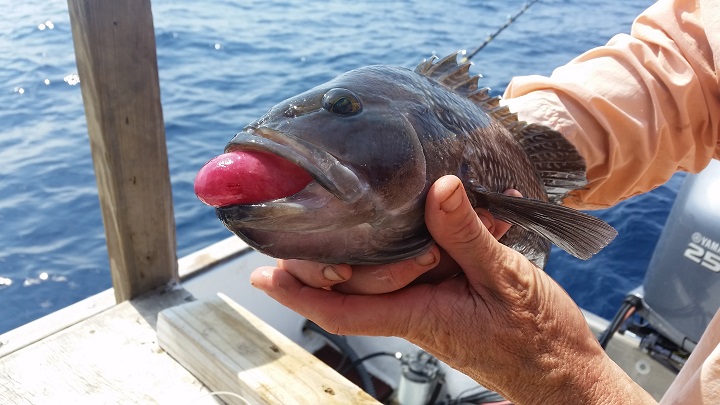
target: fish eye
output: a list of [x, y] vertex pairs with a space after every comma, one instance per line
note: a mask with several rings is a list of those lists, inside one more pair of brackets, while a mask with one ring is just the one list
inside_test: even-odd
[[342, 88], [334, 88], [325, 93], [322, 102], [323, 108], [328, 111], [340, 116], [352, 116], [358, 114], [362, 109], [362, 104], [358, 96], [349, 90]]

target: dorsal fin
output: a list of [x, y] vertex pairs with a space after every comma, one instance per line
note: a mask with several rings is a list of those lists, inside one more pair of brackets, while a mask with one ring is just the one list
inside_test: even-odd
[[417, 65], [415, 72], [436, 82], [451, 91], [468, 98], [494, 119], [511, 132], [516, 139], [524, 148], [542, 179], [551, 202], [559, 203], [570, 191], [582, 188], [587, 184], [584, 160], [570, 142], [558, 132], [546, 126], [517, 120], [517, 114], [511, 112], [507, 106], [500, 105], [501, 97], [491, 96], [489, 87], [479, 88], [478, 83], [481, 75], [471, 76], [469, 70], [473, 63], [469, 62], [458, 63], [458, 53], [453, 53], [441, 59], [433, 56]]

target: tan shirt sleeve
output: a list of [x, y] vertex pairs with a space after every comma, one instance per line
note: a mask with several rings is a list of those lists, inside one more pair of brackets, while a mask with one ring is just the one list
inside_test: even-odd
[[573, 192], [565, 201], [566, 205], [582, 209], [605, 208], [627, 198], [650, 190], [664, 183], [678, 170], [697, 172], [703, 169], [711, 158], [720, 156], [720, 87], [717, 74], [720, 63], [720, 2], [713, 0], [660, 0], [636, 19], [630, 35], [617, 35], [605, 46], [591, 50], [553, 72], [552, 77], [531, 76], [514, 78], [505, 92], [505, 102], [522, 120], [546, 124], [560, 131], [575, 145], [587, 162], [589, 183], [586, 189]]

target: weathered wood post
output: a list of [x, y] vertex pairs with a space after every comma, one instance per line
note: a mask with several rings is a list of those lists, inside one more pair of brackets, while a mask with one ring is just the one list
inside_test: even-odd
[[150, 0], [68, 0], [76, 58], [81, 85], [105, 231], [115, 296], [119, 303], [177, 278], [176, 238], [164, 127], [160, 98], [155, 39]]

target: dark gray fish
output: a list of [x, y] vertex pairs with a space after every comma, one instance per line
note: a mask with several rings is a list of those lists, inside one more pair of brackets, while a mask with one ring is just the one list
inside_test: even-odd
[[[561, 134], [544, 126], [521, 122], [484, 89], [478, 89], [478, 76], [469, 76], [470, 63], [458, 64], [456, 53], [438, 61], [435, 57], [419, 64], [414, 70], [391, 66], [372, 66], [356, 69], [281, 103], [237, 134], [226, 147], [226, 151], [259, 150], [281, 156], [306, 170], [314, 180], [298, 193], [270, 201], [217, 208], [217, 214], [227, 227], [254, 248], [273, 257], [305, 259], [329, 263], [370, 264], [393, 262], [417, 255], [433, 242], [424, 222], [424, 201], [430, 185], [443, 175], [452, 174], [460, 177], [474, 206], [486, 208], [498, 218], [516, 225], [499, 241], [521, 252], [542, 269], [552, 243], [585, 260], [606, 246], [617, 234], [611, 226], [594, 217], [558, 204], [568, 192], [586, 185], [584, 160]], [[519, 190], [526, 198], [508, 197], [501, 193], [510, 188]]]

